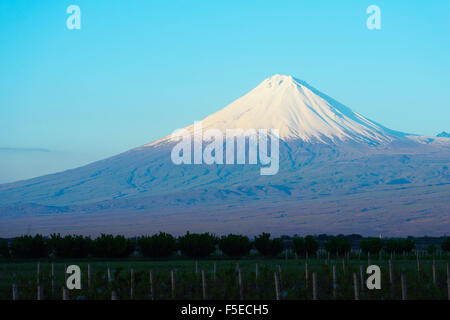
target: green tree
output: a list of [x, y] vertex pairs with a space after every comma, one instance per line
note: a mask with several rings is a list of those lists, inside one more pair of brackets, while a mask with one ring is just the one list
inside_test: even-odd
[[318, 242], [312, 235], [309, 235], [305, 237], [305, 249], [309, 256], [316, 254], [317, 251], [319, 247], [319, 243]]
[[101, 236], [97, 238], [92, 242], [93, 252], [96, 257], [109, 258], [122, 258], [130, 256], [130, 254], [134, 252], [135, 248], [135, 241], [132, 239], [126, 239], [124, 236], [120, 235], [115, 236], [111, 235], [101, 234]]
[[399, 250], [398, 243], [397, 245], [397, 240], [393, 239], [390, 239], [386, 242], [385, 247], [386, 251], [393, 254], [400, 253]]
[[378, 254], [383, 248], [383, 241], [379, 238], [367, 238], [369, 239], [364, 239], [360, 241], [360, 247], [363, 252], [367, 254], [368, 253], [373, 254], [371, 255]]
[[442, 242], [441, 245], [441, 249], [446, 252], [450, 252], [450, 237], [446, 237]]
[[248, 237], [246, 236], [230, 234], [226, 236], [222, 236], [219, 242], [219, 248], [227, 255], [231, 257], [240, 257], [248, 255], [252, 246], [250, 241]]
[[255, 237], [254, 244], [255, 248], [264, 256], [276, 256], [280, 254], [283, 250], [283, 242], [281, 238], [270, 239], [270, 233], [263, 233], [257, 237]]
[[208, 233], [196, 234], [187, 232], [186, 235], [182, 236], [178, 238], [178, 246], [184, 256], [195, 258], [207, 257], [208, 256], [215, 251], [217, 239], [215, 235]]
[[11, 245], [11, 255], [15, 258], [42, 258], [48, 256], [48, 248], [45, 240], [42, 235], [37, 234], [33, 237], [29, 235], [21, 236], [16, 238], [12, 240]]
[[306, 248], [305, 239], [301, 237], [294, 237], [292, 240], [292, 246], [295, 253], [296, 251], [297, 255], [304, 256], [306, 252]]
[[434, 255], [436, 253], [437, 249], [436, 245], [434, 244], [429, 244], [427, 247], [427, 251], [429, 255]]
[[415, 243], [413, 239], [400, 239], [400, 247], [404, 252], [409, 253], [415, 248]]
[[407, 253], [411, 252], [414, 248], [415, 247], [415, 243], [413, 239], [389, 239], [386, 243], [385, 247], [387, 252], [391, 253], [402, 254], [403, 252]]
[[0, 257], [7, 258], [11, 257], [10, 256], [10, 252], [8, 242], [6, 239], [0, 239]]
[[351, 249], [351, 242], [342, 236], [337, 236], [339, 237], [334, 237], [328, 240], [326, 244], [325, 243], [325, 248], [330, 254], [337, 255], [335, 254], [343, 255], [350, 251]]
[[86, 258], [91, 253], [92, 249], [92, 241], [90, 237], [86, 237], [74, 235], [67, 235], [63, 237], [59, 234], [52, 234], [48, 242], [48, 246], [51, 253], [55, 256], [59, 258]]
[[145, 236], [139, 238], [138, 243], [139, 250], [144, 256], [158, 258], [171, 256], [176, 249], [176, 242], [175, 238], [171, 235], [166, 233], [161, 232], [158, 234], [156, 234], [149, 237]]

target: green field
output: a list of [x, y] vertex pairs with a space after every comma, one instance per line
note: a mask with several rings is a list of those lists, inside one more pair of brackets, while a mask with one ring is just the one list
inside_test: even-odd
[[[54, 262], [55, 274], [54, 285], [52, 290], [51, 261], [41, 260], [39, 280], [44, 299], [61, 299], [65, 280], [64, 269], [65, 265], [78, 264], [82, 271], [82, 290], [70, 290], [70, 299], [111, 299], [112, 291], [117, 294], [118, 299], [203, 299], [202, 270], [204, 274], [206, 299], [276, 299], [275, 271], [279, 280], [279, 299], [313, 299], [313, 272], [317, 279], [316, 285], [317, 299], [322, 300], [336, 299], [341, 300], [355, 299], [353, 272], [357, 275], [359, 299], [381, 300], [402, 299], [401, 274], [404, 273], [407, 299], [437, 299], [441, 300], [448, 299], [447, 274], [447, 265], [450, 261], [448, 257], [437, 257], [435, 261], [435, 273], [436, 283], [433, 282], [433, 259], [420, 259], [420, 271], [418, 271], [416, 257], [412, 255], [408, 257], [394, 257], [392, 262], [393, 270], [393, 284], [390, 283], [388, 260], [371, 260], [371, 264], [379, 265], [382, 273], [381, 282], [381, 290], [369, 290], [361, 286], [360, 266], [362, 266], [364, 279], [366, 279], [365, 269], [368, 264], [368, 260], [356, 257], [349, 259], [336, 258], [328, 260], [324, 258], [308, 259], [308, 273], [306, 273], [306, 260], [289, 256], [288, 259], [274, 259], [268, 260], [255, 258], [243, 260], [192, 260], [174, 259], [165, 261], [126, 260], [109, 262], [90, 260], [79, 261], [67, 260]], [[3, 261], [0, 265], [0, 300], [12, 299], [12, 285], [17, 284], [19, 299], [37, 299], [37, 261]], [[332, 268], [334, 264], [336, 269], [336, 287], [334, 295]], [[150, 269], [153, 277], [153, 295], [151, 294], [150, 277]], [[88, 263], [91, 269], [90, 286], [88, 286]], [[131, 268], [134, 274], [133, 289], [131, 291]], [[174, 289], [172, 290], [171, 271], [174, 275]], [[110, 282], [108, 278], [108, 265], [110, 269]], [[239, 268], [241, 276], [241, 287], [239, 283]], [[256, 263], [258, 267], [258, 277], [256, 277]]]

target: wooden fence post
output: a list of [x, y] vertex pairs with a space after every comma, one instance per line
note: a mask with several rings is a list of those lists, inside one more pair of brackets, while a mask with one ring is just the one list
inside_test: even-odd
[[420, 262], [419, 258], [418, 251], [416, 251], [417, 268], [417, 271], [420, 276]]
[[391, 286], [393, 283], [393, 277], [392, 262], [392, 256], [391, 259], [389, 261], [389, 279]]
[[447, 284], [448, 296], [448, 300], [450, 300], [450, 272], [449, 265], [447, 262], [446, 266], [447, 272]]
[[67, 285], [67, 277], [68, 279], [67, 272], [67, 264], [65, 264], [64, 267], [64, 287], [68, 286]]
[[62, 287], [63, 295], [62, 293], [63, 299], [64, 300], [70, 300], [69, 295], [69, 294], [68, 290], [66, 286], [64, 286]]
[[91, 289], [91, 268], [90, 264], [88, 264], [87, 269], [88, 285], [88, 291], [92, 290]]
[[318, 292], [317, 287], [317, 276], [316, 272], [313, 272], [312, 277], [313, 275], [313, 300], [317, 300], [317, 296]]
[[154, 292], [153, 281], [153, 272], [151, 269], [149, 272], [150, 291], [151, 295], [151, 299], [154, 300], [155, 300]]
[[107, 267], [107, 278], [109, 284], [111, 281], [111, 273], [109, 265]]
[[115, 292], [117, 291], [112, 291], [111, 294], [111, 300], [119, 300], [118, 297], [117, 293]]
[[55, 268], [54, 263], [52, 263], [51, 268], [51, 290], [52, 296], [54, 299], [55, 293]]
[[242, 278], [241, 269], [242, 268], [238, 267], [238, 282], [239, 286], [240, 300], [243, 300], [244, 299], [243, 292], [243, 287]]
[[305, 287], [308, 288], [308, 263], [306, 260], [305, 265]]
[[402, 300], [407, 300], [407, 296], [406, 281], [404, 274], [402, 272], [401, 276], [401, 280], [402, 296]]
[[172, 299], [175, 299], [175, 275], [173, 270], [171, 270], [171, 285]]
[[337, 291], [337, 282], [336, 271], [336, 267], [333, 263], [333, 298], [336, 298], [337, 294], [336, 289]]
[[345, 276], [345, 260], [346, 259], [342, 258], [342, 265], [343, 273]]
[[41, 285], [38, 285], [37, 288], [37, 300], [43, 300], [43, 289]]
[[12, 287], [12, 300], [18, 300], [18, 289], [16, 284], [13, 284]]
[[279, 280], [280, 283], [282, 283], [282, 270], [281, 265], [278, 265]]
[[360, 273], [360, 282], [361, 296], [364, 289], [364, 280], [363, 267], [361, 264], [359, 269]]
[[205, 274], [204, 270], [201, 270], [202, 280], [202, 290], [203, 300], [206, 300], [206, 285]]
[[134, 270], [132, 267], [130, 270], [130, 298], [133, 299], [134, 299], [134, 285], [135, 279]]
[[38, 262], [37, 265], [37, 284], [39, 287], [40, 283], [40, 262]]
[[433, 281], [433, 285], [435, 286], [437, 285], [436, 272], [436, 267], [435, 260], [433, 257], [432, 269]]
[[275, 296], [276, 300], [280, 300], [279, 295], [279, 285], [278, 280], [277, 273], [275, 270], [274, 274], [275, 290]]
[[358, 291], [359, 289], [357, 277], [356, 273], [353, 273], [353, 280], [354, 292], [354, 296], [355, 300], [359, 300], [359, 291]]

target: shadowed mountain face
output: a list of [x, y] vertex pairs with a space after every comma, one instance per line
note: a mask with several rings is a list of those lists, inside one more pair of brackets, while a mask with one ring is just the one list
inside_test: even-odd
[[80, 168], [24, 181], [0, 185], [0, 236], [11, 236], [26, 232], [98, 234], [102, 232], [115, 232], [130, 235], [162, 231], [182, 233], [188, 230], [222, 233], [237, 232], [251, 234], [268, 231], [274, 234], [302, 233], [349, 233], [399, 235], [441, 235], [450, 230], [450, 214], [447, 207], [450, 199], [450, 139], [412, 136], [390, 130], [356, 113], [301, 81], [287, 76], [277, 75], [266, 80], [248, 94], [222, 110], [202, 121], [203, 128], [230, 129], [280, 129], [280, 162], [278, 175], [260, 176], [260, 165], [174, 165], [169, 155], [175, 143], [167, 137], [150, 144]]

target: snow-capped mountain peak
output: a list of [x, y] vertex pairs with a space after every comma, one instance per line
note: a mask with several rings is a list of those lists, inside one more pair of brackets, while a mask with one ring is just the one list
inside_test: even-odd
[[[391, 141], [395, 138], [390, 130], [360, 115], [312, 87], [305, 82], [288, 75], [281, 75], [277, 74], [265, 80], [248, 93], [219, 111], [202, 120], [203, 129], [215, 128], [225, 133], [227, 129], [278, 129], [282, 140], [298, 139], [312, 143], [316, 142], [327, 143], [342, 141], [354, 141], [372, 143], [386, 143]], [[185, 128], [192, 131], [192, 126]]]
[[[60, 232], [93, 234], [103, 232], [135, 235], [161, 231], [183, 233], [187, 231], [201, 232], [207, 230], [221, 234], [230, 230], [250, 234], [258, 234], [263, 231], [288, 234], [298, 232], [299, 228], [305, 232], [317, 233], [358, 232], [370, 234], [375, 230], [385, 233], [424, 234], [444, 234], [449, 228], [448, 212], [450, 139], [418, 136], [406, 137], [400, 141], [402, 134], [385, 128], [363, 117], [304, 82], [290, 76], [275, 75], [263, 82], [244, 96], [202, 121], [203, 130], [210, 128], [220, 129], [225, 135], [227, 129], [278, 129], [283, 141], [279, 145], [279, 169], [275, 175], [262, 176], [259, 165], [245, 164], [218, 164], [178, 165], [171, 160], [175, 142], [169, 142], [170, 136], [152, 143], [82, 167], [32, 179], [0, 185], [0, 236], [11, 237], [29, 232], [29, 222], [33, 220], [33, 232], [46, 233]], [[337, 143], [340, 141], [352, 141], [357, 143]]]

